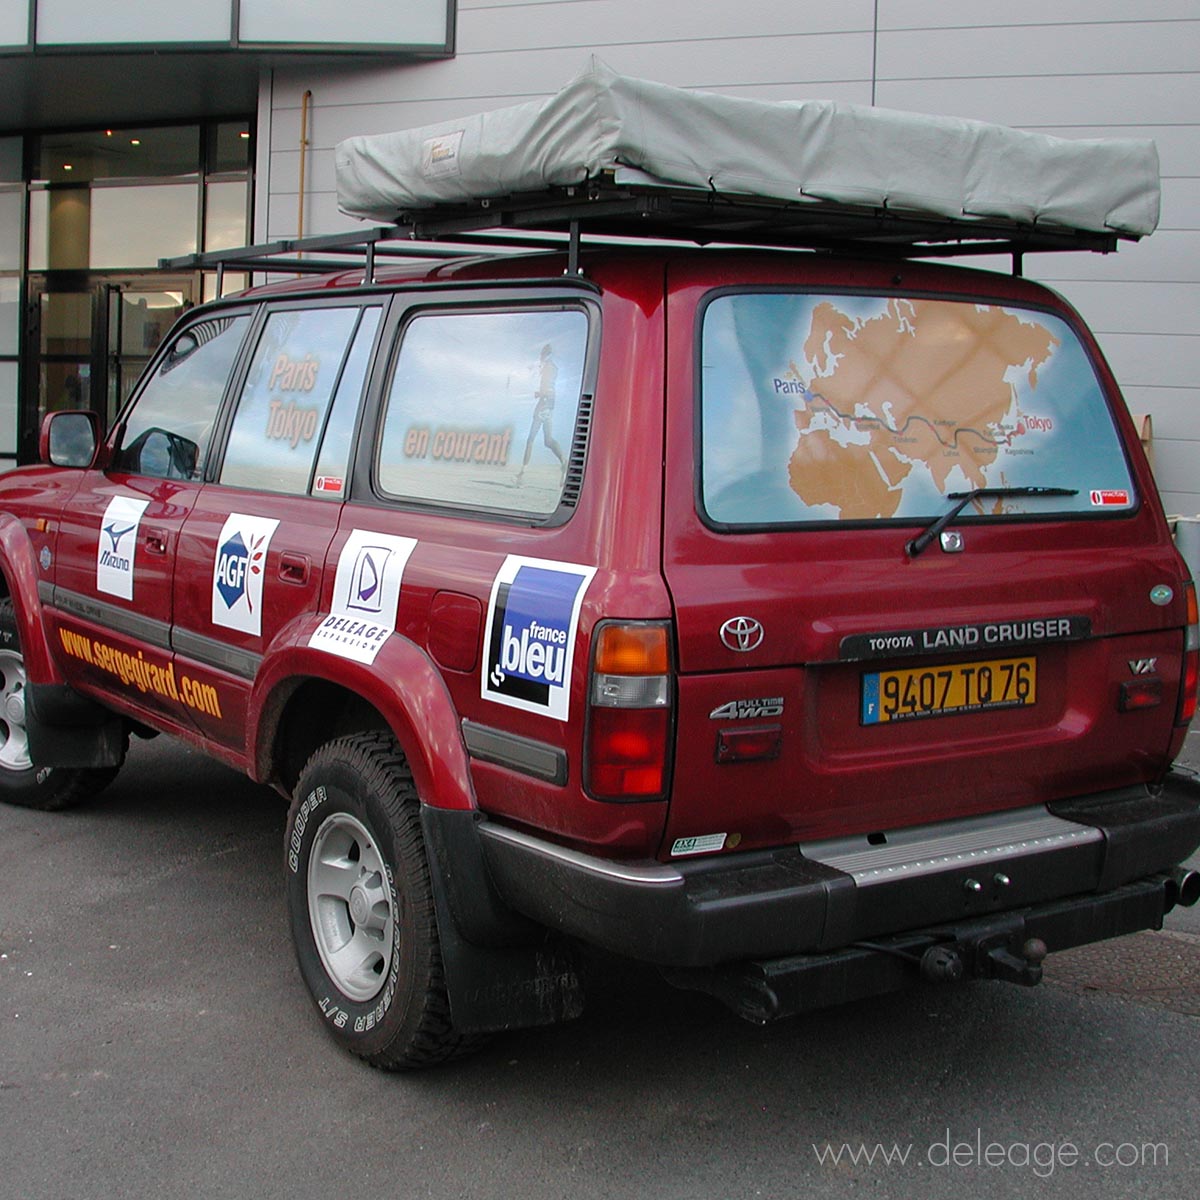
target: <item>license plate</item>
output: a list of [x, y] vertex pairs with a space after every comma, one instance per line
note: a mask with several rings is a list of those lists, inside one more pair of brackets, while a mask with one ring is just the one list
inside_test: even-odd
[[970, 662], [939, 666], [867, 673], [862, 676], [861, 724], [866, 725], [1032, 705], [1036, 702], [1036, 658], [1025, 657]]

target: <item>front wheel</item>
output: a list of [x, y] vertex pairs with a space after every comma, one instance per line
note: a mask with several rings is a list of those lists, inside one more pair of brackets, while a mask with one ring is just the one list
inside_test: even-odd
[[66, 809], [87, 800], [106, 786], [117, 775], [118, 767], [75, 768], [53, 767], [35, 767], [30, 756], [26, 720], [26, 674], [12, 601], [7, 598], [0, 602], [0, 799], [11, 804], [45, 811]]
[[325, 1024], [339, 1044], [375, 1066], [390, 1069], [410, 1069], [437, 1064], [472, 1049], [478, 1040], [461, 1035], [453, 1028], [445, 985], [431, 882], [420, 825], [419, 803], [410, 770], [394, 739], [387, 733], [361, 733], [331, 741], [315, 752], [301, 773], [289, 815], [285, 850], [289, 916], [300, 971]]

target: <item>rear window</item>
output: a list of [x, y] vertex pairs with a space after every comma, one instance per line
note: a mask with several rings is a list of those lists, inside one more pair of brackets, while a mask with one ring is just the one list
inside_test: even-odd
[[717, 295], [704, 310], [701, 343], [701, 501], [708, 520], [729, 527], [774, 526], [820, 522], [932, 519], [947, 508], [947, 495], [983, 488], [1049, 487], [1074, 490], [1072, 496], [979, 498], [964, 516], [1052, 515], [1124, 511], [1137, 503], [1122, 445], [1090, 359], [1072, 329], [1058, 317], [1040, 311], [951, 300], [872, 295], [748, 292]]

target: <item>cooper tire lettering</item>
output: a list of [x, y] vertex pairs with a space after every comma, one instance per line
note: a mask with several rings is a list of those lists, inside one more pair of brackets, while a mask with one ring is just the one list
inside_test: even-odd
[[330, 1032], [343, 1047], [378, 1067], [407, 1070], [435, 1064], [473, 1049], [479, 1039], [459, 1034], [452, 1024], [445, 987], [430, 873], [420, 822], [420, 804], [408, 765], [390, 733], [375, 732], [350, 735], [325, 744], [313, 754], [298, 780], [287, 828], [287, 896], [291, 929], [301, 975]]
[[298, 869], [298, 856], [305, 828], [312, 813], [326, 798], [325, 787], [316, 787], [305, 799], [296, 814], [289, 836], [288, 866], [293, 873]]

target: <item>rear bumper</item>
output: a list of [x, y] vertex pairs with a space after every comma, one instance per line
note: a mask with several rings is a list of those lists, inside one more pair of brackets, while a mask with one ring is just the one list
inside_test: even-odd
[[[1096, 913], [1095, 932], [1068, 945], [1133, 931], [1124, 927], [1105, 933], [1110, 892], [1174, 867], [1200, 846], [1200, 782], [1172, 773], [1160, 788], [1137, 787], [1072, 799], [1052, 806], [900, 831], [883, 847], [848, 841], [674, 863], [616, 863], [573, 851], [486, 820], [476, 826], [488, 871], [502, 902], [540, 924], [627, 956], [662, 966], [687, 968], [830, 953], [854, 943], [949, 925], [1055, 909], [1069, 901], [1077, 929], [1089, 909]], [[1165, 902], [1133, 905], [1135, 929], [1158, 925]], [[1063, 948], [1061, 924], [1050, 923], [1045, 941], [1051, 951]]]
[[[982, 917], [848, 947], [828, 954], [810, 954], [706, 968], [664, 968], [664, 976], [676, 986], [714, 995], [745, 1019], [758, 1024], [816, 1009], [898, 990], [923, 977], [955, 981], [972, 978], [997, 979], [1031, 986], [1042, 979], [1041, 959], [1047, 948], [1060, 950], [1161, 926], [1163, 912], [1170, 907], [1170, 883], [1160, 876], [1128, 884], [1102, 895], [1070, 898], [995, 917]], [[922, 970], [923, 955], [937, 954], [940, 973]]]

